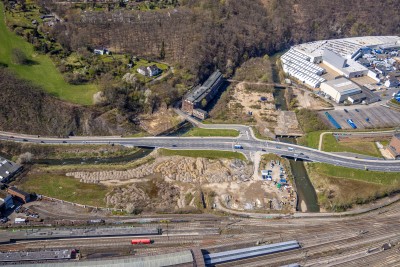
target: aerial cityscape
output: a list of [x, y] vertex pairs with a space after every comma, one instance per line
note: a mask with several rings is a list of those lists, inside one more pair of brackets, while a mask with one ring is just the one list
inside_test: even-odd
[[119, 266], [148, 267], [171, 266], [400, 266], [400, 67], [400, 15], [397, 2], [388, 0], [377, 2], [366, 0], [345, 1], [309, 0], [257, 0], [251, 1], [173, 0], [0, 0], [0, 213], [0, 266]]

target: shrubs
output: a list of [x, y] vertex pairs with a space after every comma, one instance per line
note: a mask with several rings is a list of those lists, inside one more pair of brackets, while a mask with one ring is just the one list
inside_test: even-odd
[[316, 112], [312, 110], [306, 109], [300, 109], [295, 111], [296, 113], [297, 118], [302, 129], [305, 133], [329, 129], [329, 127], [321, 120]]
[[14, 64], [22, 65], [26, 65], [30, 64], [31, 60], [29, 60], [25, 53], [20, 49], [19, 48], [16, 48], [12, 49], [12, 55], [11, 53], [12, 60]]

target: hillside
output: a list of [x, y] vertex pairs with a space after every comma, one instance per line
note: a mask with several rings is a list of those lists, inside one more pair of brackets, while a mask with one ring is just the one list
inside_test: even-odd
[[29, 83], [18, 78], [8, 70], [4, 68], [0, 68], [0, 99], [2, 99], [0, 114], [0, 129], [4, 131], [8, 131], [53, 136], [64, 136], [71, 133], [85, 135], [119, 135], [125, 133], [134, 133], [134, 125], [121, 126], [118, 121], [125, 122], [126, 118], [116, 115], [112, 112], [106, 112], [92, 108], [84, 107], [64, 102], [46, 94], [39, 88]]
[[[297, 43], [321, 39], [361, 35], [400, 35], [400, 19], [396, 0], [376, 1], [353, 0], [350, 5], [345, 0], [232, 0], [226, 1], [204, 0], [188, 0], [174, 1], [162, 8], [132, 10], [123, 7], [99, 9], [95, 4], [76, 5], [56, 0], [49, 1], [37, 0], [28, 2], [41, 3], [40, 14], [53, 13], [62, 20], [49, 25], [45, 23], [33, 28], [29, 19], [28, 26], [19, 26], [15, 10], [24, 8], [9, 8], [5, 14], [13, 20], [6, 25], [18, 35], [24, 36], [25, 40], [6, 31], [4, 24], [2, 34], [6, 47], [0, 53], [0, 61], [20, 77], [31, 81], [53, 95], [48, 95], [29, 83], [23, 82], [6, 71], [0, 71], [7, 78], [1, 80], [0, 97], [5, 100], [0, 113], [0, 129], [5, 130], [47, 135], [86, 134], [125, 134], [136, 132], [136, 125], [127, 121], [139, 122], [144, 114], [150, 116], [162, 108], [166, 109], [176, 102], [196, 81], [203, 80], [217, 67], [227, 76], [235, 73], [237, 67], [250, 58], [274, 53]], [[132, 83], [123, 82], [121, 76], [127, 72], [126, 67], [129, 58], [160, 61], [171, 65], [173, 71], [166, 78], [150, 84], [139, 80]], [[93, 56], [93, 47], [110, 49], [116, 55], [112, 62], [104, 62]], [[15, 46], [21, 49], [34, 64], [16, 64], [9, 58]], [[71, 85], [66, 77], [79, 74], [92, 75], [93, 84]], [[89, 104], [92, 100], [92, 93], [100, 89], [106, 99], [96, 106], [88, 107], [67, 103], [53, 97], [80, 104]], [[85, 66], [77, 70], [65, 68], [81, 64]], [[36, 43], [36, 53], [28, 42]], [[47, 48], [45, 53], [37, 44], [42, 44]], [[14, 1], [4, 0], [8, 8]], [[35, 37], [37, 31], [45, 34]], [[25, 8], [29, 14], [31, 7]], [[94, 84], [100, 84], [95, 89]]]
[[399, 34], [400, 24], [397, 1], [387, 0], [378, 2], [374, 1], [356, 0], [350, 2], [343, 0], [286, 0], [222, 1], [200, 0], [198, 1], [180, 1], [181, 5], [173, 9], [164, 9], [148, 12], [119, 9], [107, 12], [73, 9], [66, 9], [64, 5], [55, 5], [51, 8], [68, 18], [68, 22], [59, 25], [53, 29], [53, 33], [63, 45], [74, 50], [87, 46], [105, 46], [115, 51], [123, 51], [151, 58], [159, 57], [161, 48], [164, 43], [166, 60], [188, 69], [194, 74], [202, 76], [210, 72], [213, 67], [217, 66], [229, 75], [237, 66], [248, 58], [278, 51], [296, 43], [320, 39], [362, 35]]

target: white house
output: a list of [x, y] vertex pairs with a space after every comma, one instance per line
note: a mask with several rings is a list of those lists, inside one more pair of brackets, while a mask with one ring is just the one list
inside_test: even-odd
[[94, 49], [94, 51], [93, 51], [95, 55], [105, 55], [103, 54], [109, 55], [110, 53], [110, 51], [106, 49]]
[[161, 70], [155, 65], [154, 65], [147, 67], [148, 73], [148, 74], [150, 77], [155, 76], [161, 73]]
[[145, 67], [143, 66], [138, 68], [137, 71], [140, 74], [146, 76], [152, 77], [157, 75], [161, 73], [162, 71], [156, 65], [152, 65], [152, 66]]
[[142, 75], [147, 76], [147, 68], [142, 66], [142, 67], [137, 68], [137, 72]]

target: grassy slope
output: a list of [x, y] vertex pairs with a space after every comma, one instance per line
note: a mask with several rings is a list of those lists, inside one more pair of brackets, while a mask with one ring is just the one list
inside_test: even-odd
[[54, 174], [39, 174], [30, 176], [21, 184], [21, 188], [29, 192], [33, 192], [60, 199], [77, 203], [88, 205], [105, 207], [105, 196], [108, 191], [107, 187], [95, 184], [80, 183], [78, 179]]
[[165, 156], [174, 156], [195, 157], [200, 157], [212, 159], [225, 158], [232, 159], [236, 158], [244, 161], [246, 160], [244, 155], [240, 153], [236, 152], [225, 151], [205, 150], [176, 150], [160, 149], [159, 151], [160, 155]]
[[343, 142], [338, 142], [332, 134], [326, 134], [323, 139], [323, 143], [322, 148], [323, 151], [332, 152], [349, 152], [368, 155], [375, 157], [382, 157], [374, 142], [357, 141]]
[[394, 173], [369, 171], [361, 170], [354, 169], [331, 165], [323, 163], [309, 163], [308, 168], [312, 175], [319, 175], [331, 177], [333, 178], [348, 179], [361, 181], [383, 185], [396, 185], [400, 183], [400, 177], [399, 173]]
[[[84, 85], [71, 85], [65, 82], [65, 81], [49, 57], [45, 55], [38, 54], [34, 51], [33, 46], [20, 37], [8, 30], [5, 24], [4, 17], [4, 7], [2, 3], [0, 3], [0, 42], [1, 46], [0, 53], [0, 62], [8, 64], [9, 68], [14, 71], [22, 78], [29, 80], [42, 87], [51, 94], [61, 99], [75, 103], [87, 105], [92, 104], [92, 95], [97, 92], [97, 88], [94, 84]], [[28, 57], [36, 63], [32, 65], [17, 65], [12, 63], [11, 56], [11, 52], [13, 48], [19, 48], [25, 52]]]
[[319, 143], [320, 134], [325, 131], [317, 131], [313, 132], [310, 132], [308, 133], [304, 136], [299, 138], [298, 140], [298, 144], [300, 145], [309, 146], [307, 147], [318, 149]]
[[192, 137], [198, 136], [202, 137], [213, 136], [232, 137], [237, 137], [239, 134], [239, 132], [235, 130], [225, 129], [208, 129], [198, 128], [194, 128], [192, 129], [183, 135], [183, 136]]

